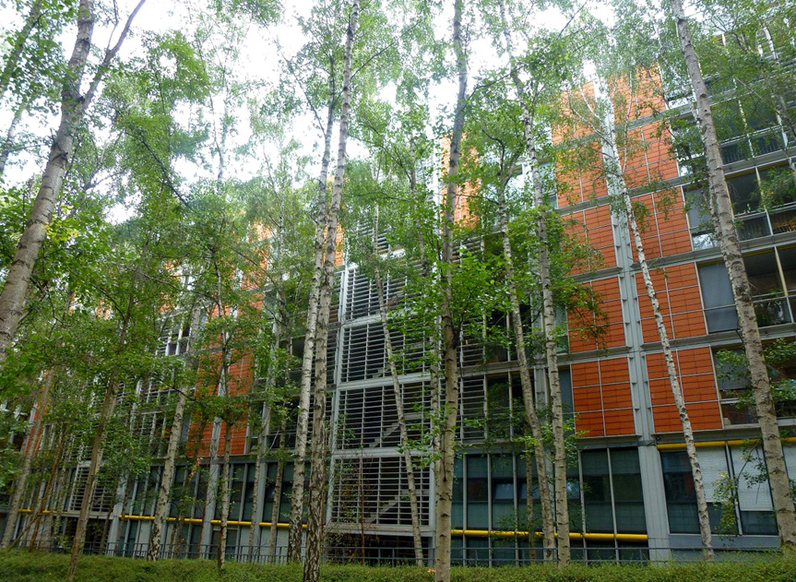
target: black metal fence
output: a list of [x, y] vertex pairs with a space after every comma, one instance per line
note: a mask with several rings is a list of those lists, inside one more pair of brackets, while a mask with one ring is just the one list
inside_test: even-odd
[[[605, 547], [572, 548], [572, 561], [589, 564], [619, 563], [643, 565], [658, 563], [697, 561], [703, 557], [699, 548], [660, 548], [603, 546]], [[325, 547], [324, 559], [325, 563], [385, 566], [414, 565], [416, 561], [412, 547], [369, 546], [359, 547], [334, 545]], [[451, 565], [497, 567], [511, 565], [526, 565], [545, 562], [543, 551], [537, 548], [497, 547], [452, 548]], [[273, 553], [267, 548], [256, 548], [250, 553], [247, 547], [228, 547], [225, 556], [227, 561], [264, 564], [283, 564], [287, 562], [287, 546], [278, 546]], [[86, 543], [83, 548], [83, 555], [102, 555], [135, 558], [147, 558], [148, 543]], [[216, 559], [218, 555], [218, 545], [183, 544], [178, 546], [162, 545], [158, 557], [162, 559]], [[781, 555], [778, 548], [719, 548], [715, 550], [717, 560], [741, 561], [756, 558], [777, 557]], [[70, 548], [54, 542], [49, 544], [37, 544], [36, 550], [68, 553]], [[424, 548], [424, 566], [433, 567], [434, 553], [432, 548]], [[554, 555], [547, 560], [554, 560]]]

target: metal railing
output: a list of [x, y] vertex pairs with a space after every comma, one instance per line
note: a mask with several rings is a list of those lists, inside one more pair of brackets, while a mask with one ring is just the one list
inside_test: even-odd
[[[661, 563], [698, 561], [702, 558], [701, 548], [649, 548], [645, 546], [597, 546], [593, 547], [573, 547], [571, 551], [571, 562], [593, 564], [620, 563], [642, 565]], [[522, 566], [545, 563], [544, 551], [538, 547], [533, 548], [519, 544], [502, 546], [497, 543], [490, 547], [479, 547], [453, 548], [451, 554], [451, 565], [458, 566], [499, 567], [504, 566]], [[415, 565], [414, 550], [410, 547], [333, 545], [325, 547], [324, 562], [328, 564], [352, 564], [374, 566], [394, 566]], [[278, 546], [272, 554], [268, 548], [256, 548], [250, 554], [247, 547], [229, 547], [226, 552], [226, 561], [231, 562], [262, 564], [287, 564], [287, 546]], [[112, 543], [86, 543], [83, 548], [82, 555], [100, 555], [142, 559], [147, 557], [148, 543]], [[217, 559], [219, 545], [183, 544], [175, 547], [163, 544], [158, 559]], [[780, 557], [779, 548], [765, 547], [746, 547], [732, 548], [722, 547], [715, 549], [717, 560], [738, 561]], [[70, 547], [54, 542], [50, 544], [37, 544], [36, 550], [68, 554]], [[432, 548], [424, 548], [424, 566], [434, 567], [434, 552]], [[547, 560], [554, 561], [555, 552]], [[488, 541], [482, 537], [481, 543]]]

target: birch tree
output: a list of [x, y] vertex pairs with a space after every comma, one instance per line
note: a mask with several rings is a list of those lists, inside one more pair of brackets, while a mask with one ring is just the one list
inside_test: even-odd
[[694, 100], [693, 112], [700, 132], [707, 168], [708, 196], [709, 207], [715, 233], [728, 273], [735, 303], [739, 327], [749, 367], [755, 406], [762, 436], [764, 455], [768, 472], [779, 535], [783, 549], [791, 554], [796, 546], [796, 513], [785, 464], [780, 433], [752, 297], [751, 290], [733, 219], [732, 206], [725, 178], [709, 95], [692, 38], [689, 21], [685, 14], [681, 0], [669, 0], [668, 4], [674, 20]]
[[533, 186], [535, 207], [539, 210], [536, 225], [536, 235], [540, 243], [538, 264], [539, 276], [542, 288], [542, 326], [545, 339], [545, 355], [550, 396], [553, 439], [554, 491], [557, 534], [557, 558], [560, 565], [568, 564], [570, 559], [569, 520], [566, 477], [567, 462], [555, 326], [555, 311], [552, 286], [547, 231], [547, 215], [550, 208], [545, 196], [537, 158], [537, 146], [534, 131], [535, 109], [536, 99], [544, 81], [537, 77], [532, 77], [530, 82], [524, 82], [521, 77], [508, 20], [505, 2], [500, 0], [500, 16], [505, 44], [505, 50], [509, 58], [510, 74], [522, 112], [527, 161]]
[[352, 91], [352, 54], [359, 21], [359, 0], [353, 0], [351, 4], [346, 36], [344, 53], [338, 150], [336, 171], [326, 221], [326, 235], [321, 286], [319, 296], [315, 352], [315, 371], [313, 401], [313, 422], [311, 444], [311, 467], [309, 493], [306, 554], [304, 565], [304, 582], [317, 582], [320, 574], [320, 562], [323, 550], [324, 502], [326, 487], [326, 428], [327, 352], [329, 324], [337, 248], [338, 221], [342, 198], [346, 165], [346, 152], [350, 118]]
[[77, 33], [75, 43], [69, 60], [61, 97], [61, 119], [51, 147], [39, 190], [29, 215], [26, 227], [19, 241], [13, 262], [8, 270], [0, 299], [0, 364], [5, 360], [22, 316], [31, 275], [41, 247], [47, 235], [47, 227], [60, 194], [65, 172], [73, 152], [74, 135], [98, 91], [99, 86], [129, 33], [133, 20], [146, 0], [139, 1], [125, 22], [116, 42], [105, 51], [102, 61], [97, 68], [85, 91], [80, 92], [91, 48], [96, 16], [93, 0], [81, 0], [77, 12]]

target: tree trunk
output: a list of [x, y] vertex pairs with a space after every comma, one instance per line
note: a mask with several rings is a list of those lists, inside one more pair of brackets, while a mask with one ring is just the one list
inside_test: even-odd
[[46, 237], [46, 231], [59, 194], [73, 145], [73, 131], [82, 119], [85, 108], [81, 103], [80, 86], [90, 50], [95, 18], [93, 0], [80, 0], [77, 16], [77, 36], [71, 57], [68, 63], [67, 81], [62, 92], [60, 125], [55, 135], [39, 190], [30, 213], [28, 221], [21, 237], [12, 263], [9, 268], [0, 299], [0, 364], [4, 361], [23, 313], [28, 284], [40, 249]]
[[334, 284], [334, 272], [337, 244], [338, 217], [341, 205], [344, 177], [346, 166], [346, 150], [351, 108], [351, 77], [352, 51], [359, 18], [359, 0], [353, 0], [351, 4], [351, 14], [347, 29], [344, 54], [342, 98], [336, 171], [326, 226], [326, 243], [316, 331], [315, 360], [315, 377], [311, 450], [311, 461], [308, 514], [306, 554], [303, 578], [305, 582], [318, 582], [320, 574], [320, 562], [323, 550], [324, 505], [326, 488], [326, 442], [325, 415], [327, 380], [327, 348], [331, 303]]
[[667, 332], [645, 254], [639, 226], [635, 217], [633, 206], [624, 177], [616, 135], [613, 104], [605, 81], [600, 78], [595, 82], [595, 94], [605, 107], [604, 119], [595, 118], [596, 131], [601, 140], [603, 164], [609, 195], [618, 196], [631, 232], [648, 298], [651, 304], [666, 366], [670, 387], [680, 419], [693, 479], [698, 512], [698, 518], [704, 556], [711, 561], [714, 557], [709, 516], [701, 469], [696, 450], [693, 431], [684, 398]]
[[[72, 544], [68, 574], [68, 581], [73, 582], [85, 539], [87, 524], [97, 477], [101, 464], [103, 451], [102, 446], [106, 428], [112, 417], [116, 403], [116, 396], [120, 386], [118, 378], [118, 369], [114, 366], [106, 390], [93, 440], [91, 457], [74, 538]], [[135, 298], [131, 291], [128, 301], [127, 310], [124, 317], [116, 350], [116, 355], [120, 355], [125, 346]]]
[[[170, 502], [170, 497], [178, 450], [184, 423], [184, 416], [187, 400], [187, 391], [191, 388], [185, 387], [177, 392], [177, 400], [167, 447], [167, 452], [152, 525], [147, 555], [147, 560], [155, 560], [159, 558], [162, 535]], [[189, 344], [186, 356], [186, 368], [194, 371], [198, 365], [197, 348], [197, 341], [201, 317], [201, 308], [196, 304], [192, 310], [192, 314], [189, 335]]]
[[14, 147], [14, 138], [15, 140], [17, 130], [23, 114], [26, 110], [28, 105], [26, 101], [19, 104], [15, 111], [14, 116], [8, 128], [5, 140], [0, 151], [0, 180], [1, 182], [4, 175], [6, 165], [9, 157]]
[[230, 463], [231, 445], [232, 441], [231, 436], [233, 424], [230, 420], [225, 420], [224, 443], [224, 449], [222, 463], [220, 495], [221, 499], [220, 533], [217, 560], [217, 565], [219, 573], [223, 573], [225, 567], [226, 555], [226, 544], [228, 533], [228, 522], [230, 506]]
[[[424, 560], [418, 499], [412, 454], [412, 446], [409, 439], [404, 409], [403, 396], [391, 340], [387, 306], [385, 299], [383, 282], [377, 265], [374, 272], [374, 282], [376, 286], [382, 330], [384, 337], [386, 356], [390, 371], [396, 408], [396, 413], [400, 434], [400, 444], [406, 470], [415, 560], [416, 566], [424, 566]], [[376, 208], [376, 220], [373, 232], [373, 249], [374, 259], [378, 264], [378, 208]]]
[[318, 222], [315, 228], [313, 273], [308, 303], [306, 331], [303, 356], [294, 459], [288, 538], [288, 562], [301, 562], [303, 512], [304, 508], [304, 485], [306, 470], [306, 455], [312, 374], [320, 291], [322, 285], [324, 246], [326, 234], [326, 198], [328, 173], [334, 117], [334, 97], [335, 89], [333, 61], [330, 68], [329, 91], [330, 95], [327, 110], [327, 119], [324, 137], [324, 150], [318, 182]]
[[[536, 464], [540, 493], [543, 538], [545, 559], [553, 559], [556, 545], [553, 508], [551, 501], [547, 471], [547, 457], [544, 445], [541, 424], [535, 409], [531, 372], [527, 358], [524, 327], [522, 321], [519, 299], [516, 289], [512, 248], [510, 239], [505, 194], [505, 182], [500, 187], [498, 212], [499, 216], [504, 258], [506, 265], [505, 277], [511, 308], [511, 323], [515, 340], [526, 420], [531, 432], [534, 450], [533, 456]], [[532, 490], [529, 482], [528, 489], [528, 498], [533, 508]], [[530, 466], [530, 454], [525, 462]], [[532, 520], [529, 520], [529, 529], [533, 528]], [[535, 532], [529, 531], [532, 539]]]
[[281, 497], [282, 493], [285, 463], [285, 447], [287, 423], [285, 418], [282, 422], [280, 428], [279, 451], [279, 455], [274, 487], [274, 498], [271, 515], [271, 522], [269, 528], [269, 560], [273, 563], [277, 563], [277, 545], [278, 523], [280, 512]]
[[456, 107], [450, 145], [446, 193], [444, 199], [442, 238], [442, 266], [440, 276], [442, 295], [440, 310], [442, 330], [442, 344], [445, 384], [445, 396], [441, 412], [445, 422], [440, 431], [440, 446], [435, 468], [436, 497], [435, 502], [436, 538], [435, 555], [435, 582], [450, 582], [451, 540], [451, 527], [455, 450], [455, 435], [459, 403], [458, 346], [458, 331], [455, 326], [452, 312], [453, 290], [452, 270], [454, 266], [454, 248], [453, 233], [458, 194], [457, 176], [459, 168], [461, 143], [464, 124], [464, 109], [466, 102], [467, 72], [467, 60], [462, 37], [463, 0], [454, 0], [453, 43], [457, 63], [458, 83]]
[[[192, 495], [194, 490], [192, 484], [193, 480], [200, 468], [202, 455], [201, 457], [199, 450], [202, 438], [208, 422], [203, 418], [196, 431], [196, 444], [194, 448], [194, 458], [185, 477], [184, 485], [190, 488]], [[172, 533], [171, 540], [172, 553], [177, 557], [179, 554], [183, 540], [182, 535], [182, 529], [185, 518], [182, 509], [182, 505], [178, 504], [178, 513], [175, 519], [174, 529]], [[186, 456], [189, 456], [188, 448], [186, 445]]]
[[[533, 561], [534, 557], [534, 549], [536, 544], [536, 540], [533, 491], [533, 472], [531, 464], [531, 455], [526, 452], [525, 460], [526, 478], [526, 516], [528, 532], [528, 540], [530, 552], [530, 560]], [[554, 549], [555, 545], [555, 539], [551, 543], [546, 540], [543, 542], [545, 548], [549, 547]], [[545, 557], [547, 558], [547, 550], [545, 549]], [[552, 514], [550, 520], [552, 523]], [[548, 500], [549, 498], [549, 490], [548, 492]], [[543, 539], [545, 535], [543, 531]], [[552, 513], [552, 509], [549, 511]]]
[[27, 482], [31, 472], [31, 465], [37, 451], [42, 430], [43, 418], [49, 405], [50, 392], [55, 382], [55, 370], [48, 370], [45, 374], [45, 378], [39, 395], [35, 418], [30, 427], [23, 449], [23, 462], [19, 473], [15, 480], [13, 493], [9, 502], [6, 524], [0, 548], [2, 550], [10, 547], [13, 539], [13, 533], [16, 526], [23, 497], [27, 486]]
[[708, 191], [709, 205], [717, 238], [728, 273], [735, 303], [740, 331], [749, 368], [755, 405], [762, 436], [762, 442], [780, 540], [784, 551], [789, 554], [796, 552], [796, 513], [784, 458], [780, 433], [750, 287], [733, 219], [731, 202], [725, 179], [708, 93], [693, 44], [687, 18], [684, 13], [681, 0], [669, 0], [696, 103], [694, 112], [705, 151], [708, 173]]
[[72, 151], [74, 139], [73, 133], [83, 118], [110, 64], [118, 52], [128, 33], [133, 20], [146, 0], [140, 0], [128, 18], [116, 44], [105, 51], [104, 58], [85, 93], [81, 95], [80, 88], [91, 45], [95, 17], [93, 0], [80, 0], [77, 12], [77, 34], [72, 54], [67, 65], [66, 79], [61, 98], [61, 119], [51, 147], [39, 190], [31, 210], [26, 226], [18, 243], [14, 258], [8, 270], [0, 298], [0, 364], [4, 362], [23, 314], [26, 296], [32, 272], [41, 247], [47, 236], [47, 229], [59, 195]]
[[270, 421], [270, 409], [267, 413], [263, 409], [262, 413], [261, 426], [258, 437], [254, 468], [255, 472], [252, 488], [253, 493], [252, 498], [252, 507], [251, 522], [248, 543], [247, 556], [249, 561], [254, 561], [256, 556], [260, 555], [260, 539], [261, 535], [260, 520], [259, 516], [261, 511], [261, 498], [259, 494], [259, 490], [262, 478], [263, 466], [265, 455], [265, 448], [262, 441], [266, 438], [266, 428]]
[[551, 280], [546, 220], [547, 215], [543, 189], [537, 161], [533, 123], [534, 113], [528, 101], [530, 96], [520, 78], [516, 65], [505, 12], [505, 3], [501, 0], [500, 6], [504, 35], [511, 64], [511, 75], [523, 112], [524, 135], [528, 154], [528, 164], [531, 169], [535, 203], [538, 213], [536, 233], [540, 243], [539, 260], [539, 276], [542, 288], [542, 298], [543, 302], [542, 321], [545, 343], [545, 351], [552, 413], [555, 510], [558, 535], [558, 563], [563, 566], [570, 562], [569, 518], [566, 473], [567, 463], [560, 384], [555, 333], [555, 313]]

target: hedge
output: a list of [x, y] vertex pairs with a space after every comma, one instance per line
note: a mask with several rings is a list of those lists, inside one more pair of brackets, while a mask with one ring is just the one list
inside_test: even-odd
[[[781, 558], [757, 559], [751, 557], [747, 560], [707, 564], [699, 562], [652, 566], [632, 565], [594, 565], [575, 564], [563, 569], [548, 565], [517, 566], [492, 568], [476, 567], [453, 567], [452, 582], [730, 582], [796, 582], [796, 561]], [[152, 562], [136, 559], [98, 556], [83, 556], [75, 579], [79, 582], [215, 582], [301, 582], [301, 565], [257, 565], [229, 562], [223, 576], [218, 575], [214, 561], [204, 560], [167, 560]], [[15, 552], [0, 553], [0, 579], [4, 582], [64, 582], [69, 556], [61, 554]], [[408, 566], [392, 567], [373, 567], [358, 565], [327, 565], [322, 568], [322, 581], [327, 582], [430, 582], [434, 576], [428, 569]]]

